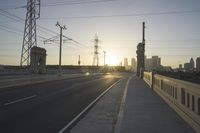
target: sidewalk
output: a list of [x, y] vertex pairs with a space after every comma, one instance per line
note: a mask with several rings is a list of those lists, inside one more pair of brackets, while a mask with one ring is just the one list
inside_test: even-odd
[[133, 76], [128, 82], [128, 78], [124, 79], [111, 89], [85, 116], [85, 117], [78, 122], [76, 126], [72, 129], [70, 133], [114, 133], [112, 132], [119, 133], [195, 133], [195, 131], [182, 119], [154, 92], [145, 84], [145, 82], [137, 77]]
[[127, 92], [126, 101], [122, 113], [123, 111], [123, 116], [122, 118], [118, 120], [119, 124], [115, 131], [117, 133], [134, 133], [132, 132], [139, 133], [195, 133], [195, 132], [182, 118], [178, 116], [175, 111], [168, 106], [156, 93], [145, 84], [145, 82], [137, 77], [133, 77], [130, 82]]

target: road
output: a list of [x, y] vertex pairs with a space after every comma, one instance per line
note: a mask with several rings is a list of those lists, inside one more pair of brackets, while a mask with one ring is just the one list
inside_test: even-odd
[[0, 132], [7, 133], [21, 133], [25, 132], [34, 133], [55, 133], [61, 130], [66, 125], [89, 104], [104, 91], [110, 86], [124, 76], [116, 74], [115, 75], [107, 74], [105, 75], [96, 75], [85, 77], [66, 79], [51, 81], [29, 85], [18, 86], [14, 87], [9, 87], [0, 89]]

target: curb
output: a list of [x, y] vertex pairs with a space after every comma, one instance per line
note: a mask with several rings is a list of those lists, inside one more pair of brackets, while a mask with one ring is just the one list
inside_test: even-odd
[[124, 92], [121, 103], [119, 112], [116, 125], [115, 126], [114, 133], [120, 133], [122, 120], [123, 118], [124, 110], [126, 99], [128, 89], [129, 83], [132, 78], [132, 76], [130, 77], [129, 78], [126, 84]]

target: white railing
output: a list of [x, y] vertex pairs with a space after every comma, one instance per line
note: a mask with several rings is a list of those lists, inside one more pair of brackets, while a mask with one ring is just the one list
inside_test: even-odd
[[155, 92], [165, 100], [168, 105], [174, 109], [182, 118], [198, 132], [200, 132], [200, 85], [172, 78], [155, 74], [152, 77], [152, 73], [144, 72], [144, 76], [143, 78], [146, 83], [151, 87], [152, 87]]

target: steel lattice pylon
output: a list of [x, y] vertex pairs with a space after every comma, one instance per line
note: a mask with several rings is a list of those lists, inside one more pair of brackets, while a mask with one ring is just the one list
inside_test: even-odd
[[95, 38], [94, 43], [95, 41], [94, 49], [94, 51], [93, 64], [94, 67], [96, 61], [96, 65], [99, 66], [99, 55], [98, 57], [99, 53], [98, 51], [99, 49], [99, 45], [98, 47], [99, 40], [97, 34], [95, 34]]
[[37, 46], [36, 29], [36, 18], [37, 20], [40, 16], [40, 0], [27, 0], [27, 10], [25, 24], [23, 40], [21, 55], [20, 65], [28, 65], [30, 64], [29, 60], [30, 56], [30, 50], [33, 46]]

